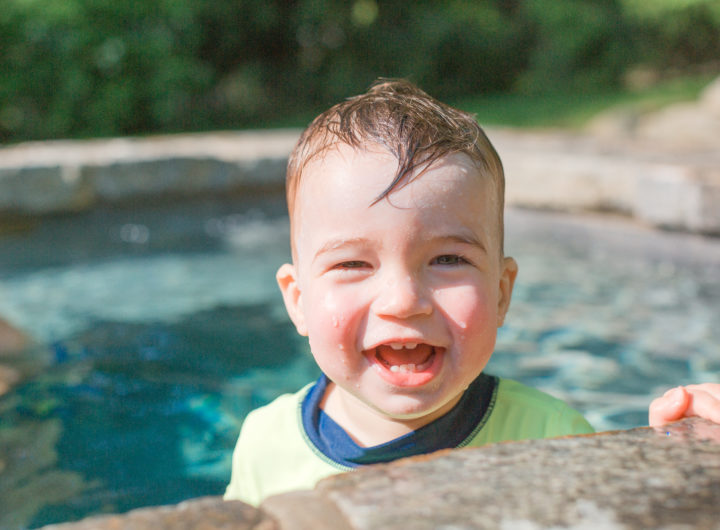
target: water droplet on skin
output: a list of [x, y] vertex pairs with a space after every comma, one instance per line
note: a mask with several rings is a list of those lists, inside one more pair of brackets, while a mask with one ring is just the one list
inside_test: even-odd
[[336, 328], [340, 325], [339, 324], [337, 317], [333, 316], [332, 319], [332, 324], [334, 328]]

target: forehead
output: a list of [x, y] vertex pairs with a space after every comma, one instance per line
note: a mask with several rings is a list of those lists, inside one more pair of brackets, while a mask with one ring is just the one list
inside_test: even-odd
[[407, 219], [402, 212], [414, 211], [416, 222], [432, 219], [431, 226], [457, 222], [471, 224], [482, 223], [484, 231], [497, 232], [498, 206], [497, 195], [492, 178], [483, 174], [469, 156], [459, 153], [440, 158], [429, 167], [422, 168], [399, 183], [384, 199], [376, 200], [393, 180], [397, 170], [397, 159], [381, 147], [358, 150], [348, 146], [341, 146], [326, 153], [323, 157], [306, 166], [300, 188], [297, 194], [292, 223], [293, 250], [294, 254], [301, 235], [304, 242], [330, 233], [352, 231], [356, 225], [378, 226], [383, 230], [398, 230]]
[[[307, 164], [296, 196], [296, 202], [320, 204], [336, 200], [353, 198], [365, 207], [370, 207], [393, 182], [398, 170], [398, 159], [378, 144], [370, 144], [359, 149], [343, 144], [337, 144]], [[430, 165], [420, 165], [415, 171], [401, 179], [387, 195], [387, 200], [399, 206], [410, 208], [411, 204], [399, 204], [407, 201], [424, 189], [431, 188], [440, 195], [448, 196], [455, 192], [461, 195], [468, 193], [486, 195], [494, 190], [493, 179], [483, 174], [474, 161], [465, 153], [453, 153], [437, 159]]]

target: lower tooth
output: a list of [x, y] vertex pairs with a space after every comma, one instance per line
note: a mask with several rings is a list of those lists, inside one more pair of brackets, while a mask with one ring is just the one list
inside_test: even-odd
[[405, 373], [413, 372], [417, 371], [418, 367], [417, 365], [411, 363], [409, 364], [395, 365], [391, 365], [389, 368], [391, 372], [396, 373], [400, 372]]

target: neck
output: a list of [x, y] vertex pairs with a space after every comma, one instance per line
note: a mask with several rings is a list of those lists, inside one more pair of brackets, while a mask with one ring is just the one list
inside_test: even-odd
[[331, 382], [329, 382], [322, 400], [320, 406], [348, 435], [357, 444], [362, 447], [371, 447], [386, 443], [425, 426], [446, 413], [460, 400], [459, 396], [436, 411], [418, 418], [400, 419], [391, 417], [369, 406]]

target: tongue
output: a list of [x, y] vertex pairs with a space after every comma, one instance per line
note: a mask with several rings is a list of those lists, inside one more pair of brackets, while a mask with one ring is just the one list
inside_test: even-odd
[[403, 348], [399, 350], [394, 350], [389, 346], [385, 345], [377, 347], [377, 354], [380, 359], [391, 366], [395, 365], [412, 364], [419, 365], [427, 361], [433, 352], [433, 347], [426, 344], [419, 344], [416, 348], [412, 349]]

